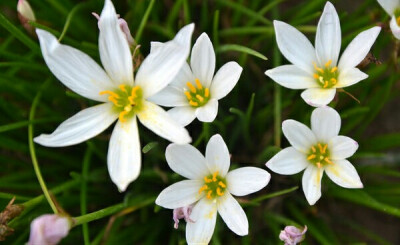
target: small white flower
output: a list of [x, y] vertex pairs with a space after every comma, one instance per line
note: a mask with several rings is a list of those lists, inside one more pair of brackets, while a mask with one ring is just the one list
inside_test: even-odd
[[282, 150], [266, 163], [266, 166], [274, 172], [285, 175], [290, 175], [298, 173], [305, 169], [302, 180], [303, 191], [309, 204], [312, 205], [321, 197], [321, 181], [324, 171], [325, 171], [330, 179], [338, 185], [347, 188], [363, 188], [361, 181], [355, 168], [346, 158], [350, 157], [355, 153], [358, 148], [358, 143], [349, 137], [338, 135], [341, 127], [341, 119], [339, 114], [333, 109], [329, 107], [322, 107], [314, 110], [311, 116], [311, 130], [303, 124], [293, 120], [285, 120], [282, 125], [282, 129], [283, 133], [292, 146]]
[[[150, 100], [158, 104], [168, 107], [175, 107], [167, 112], [184, 126], [191, 123], [196, 117], [203, 122], [212, 122], [216, 118], [218, 111], [218, 100], [226, 96], [234, 87], [238, 81], [242, 71], [242, 67], [235, 62], [229, 62], [220, 68], [214, 76], [215, 66], [215, 54], [213, 46], [207, 34], [203, 33], [197, 40], [193, 47], [190, 62], [190, 66], [185, 63], [178, 74], [168, 86], [157, 94], [151, 97]], [[152, 43], [152, 53], [164, 44], [158, 43]]]
[[195, 148], [190, 145], [182, 145], [170, 144], [166, 150], [166, 159], [171, 169], [182, 176], [189, 179], [181, 181], [170, 186], [163, 190], [156, 200], [156, 204], [169, 209], [174, 209], [187, 206], [197, 202], [193, 208], [190, 217], [193, 222], [188, 222], [186, 226], [186, 239], [189, 244], [207, 244], [211, 239], [216, 223], [217, 211], [230, 229], [238, 235], [243, 236], [248, 234], [248, 221], [246, 215], [238, 202], [231, 195], [244, 196], [258, 191], [266, 186], [270, 179], [270, 174], [266, 171], [259, 168], [251, 167], [244, 167], [228, 172], [230, 165], [230, 156], [226, 145], [221, 136], [217, 134], [213, 136], [207, 144], [205, 157]]
[[182, 144], [189, 143], [191, 139], [186, 129], [175, 121], [162, 108], [146, 100], [165, 87], [177, 73], [189, 55], [190, 47], [190, 40], [194, 27], [193, 23], [184, 27], [177, 36], [186, 38], [186, 43], [174, 39], [168, 42], [156, 52], [150, 54], [143, 62], [136, 75], [135, 82], [133, 75], [132, 57], [127, 40], [121, 28], [113, 5], [110, 0], [106, 0], [99, 22], [99, 47], [100, 57], [105, 71], [92, 59], [82, 52], [69, 46], [60, 44], [54, 36], [45, 30], [37, 30], [43, 56], [47, 65], [54, 75], [65, 85], [73, 91], [87, 98], [104, 103], [83, 110], [64, 122], [50, 135], [41, 135], [35, 138], [35, 142], [45, 146], [56, 147], [67, 146], [80, 143], [97, 135], [110, 126], [115, 120], [119, 119], [114, 129], [110, 140], [107, 163], [109, 172], [112, 180], [118, 187], [120, 191], [124, 191], [130, 183], [139, 176], [141, 165], [141, 151], [136, 117], [145, 126], [160, 136], [173, 142]]
[[25, 23], [26, 22], [31, 21], [36, 21], [35, 15], [28, 1], [26, 0], [19, 0], [17, 4], [17, 10], [20, 17], [24, 18]]
[[395, 38], [400, 39], [400, 1], [398, 0], [378, 0], [378, 2], [391, 17], [390, 26], [392, 32], [395, 37]]
[[315, 45], [315, 50], [310, 42], [303, 34], [293, 27], [281, 21], [274, 21], [275, 32], [278, 46], [284, 57], [292, 63], [292, 65], [284, 65], [266, 71], [265, 74], [282, 86], [293, 89], [306, 89], [301, 95], [305, 102], [313, 106], [317, 107], [326, 105], [332, 101], [336, 93], [336, 89], [350, 86], [357, 83], [365, 79], [369, 76], [355, 67], [365, 58], [376, 39], [381, 29], [380, 27], [374, 27], [363, 32], [356, 36], [344, 51], [339, 61], [339, 54], [341, 46], [341, 29], [338, 15], [333, 5], [329, 2], [327, 2], [317, 27]]
[[30, 245], [53, 245], [57, 244], [64, 238], [68, 235], [70, 229], [72, 224], [71, 220], [67, 217], [54, 214], [45, 214], [34, 219], [31, 224], [31, 228], [29, 240], [27, 244]]

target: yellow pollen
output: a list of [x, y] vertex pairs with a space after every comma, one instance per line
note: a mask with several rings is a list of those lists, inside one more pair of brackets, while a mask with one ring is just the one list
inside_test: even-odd
[[321, 168], [322, 166], [320, 162], [315, 163], [317, 164], [318, 168]]
[[120, 112], [119, 116], [119, 120], [122, 122], [126, 122], [127, 120], [123, 117], [129, 112], [125, 110], [121, 112]]
[[189, 103], [191, 106], [198, 106], [198, 103], [193, 101], [194, 100], [190, 100]]
[[223, 193], [219, 187], [218, 187], [216, 192], [217, 192], [218, 197], [219, 196], [221, 196], [225, 193], [224, 192]]
[[204, 177], [204, 181], [207, 183], [211, 183], [212, 181], [213, 180], [206, 177]]
[[329, 67], [331, 65], [332, 61], [333, 60], [328, 60], [330, 61], [326, 62], [325, 67]]
[[213, 177], [212, 178], [213, 182], [216, 182], [217, 180], [217, 178], [215, 177], [217, 177], [219, 172], [217, 171], [213, 173]]
[[320, 160], [323, 160], [325, 158], [322, 156], [320, 156]]
[[319, 142], [318, 146], [321, 153], [323, 153], [323, 148], [321, 144]]
[[316, 150], [314, 146], [311, 147], [311, 148], [314, 153], [316, 152]]
[[126, 85], [125, 84], [121, 84], [120, 86], [119, 84], [119, 88], [124, 92], [127, 92], [125, 87]]
[[189, 88], [192, 93], [196, 93], [197, 90], [196, 89], [190, 82], [187, 82], [186, 84], [188, 88]]
[[325, 81], [323, 88], [324, 88], [328, 87], [329, 83], [328, 81]]
[[312, 159], [316, 158], [316, 155], [312, 154], [313, 155], [308, 156], [307, 160], [312, 160]]
[[120, 98], [119, 95], [111, 91], [107, 90], [106, 91], [102, 91], [99, 93], [100, 95], [109, 94], [111, 96], [116, 98], [116, 99]]
[[226, 185], [221, 181], [217, 184], [223, 188], [226, 188]]
[[324, 160], [330, 164], [333, 164], [333, 162], [329, 160], [328, 156], [327, 158], [326, 156]]
[[315, 79], [319, 79], [319, 75], [315, 73], [314, 72], [313, 76]]
[[209, 97], [210, 91], [209, 93], [209, 88], [205, 88], [205, 92], [204, 95], [205, 97]]
[[206, 198], [207, 196], [207, 199], [211, 199], [212, 197], [212, 191], [210, 191], [212, 190], [208, 191]]
[[330, 72], [332, 73], [336, 72], [338, 68], [337, 67], [333, 67]]
[[319, 82], [322, 84], [324, 84], [324, 81], [322, 76], [319, 77]]
[[338, 81], [334, 78], [332, 78], [329, 80], [333, 83], [331, 84], [336, 84], [337, 82]]
[[184, 93], [189, 101], [190, 100], [192, 99], [192, 96], [191, 96], [189, 91], [185, 91]]
[[124, 111], [129, 112], [132, 110], [132, 105], [128, 104], [130, 105], [128, 105], [124, 107]]
[[323, 69], [318, 67], [314, 61], [313, 63], [315, 70], [316, 70], [321, 73], [324, 73], [324, 70]]
[[208, 187], [209, 186], [206, 185], [202, 186], [199, 190], [199, 194], [208, 189]]
[[195, 82], [198, 88], [198, 89], [202, 89], [202, 85], [199, 80], [200, 79], [195, 79]]
[[196, 98], [201, 102], [205, 101], [204, 100], [204, 98], [198, 94], [197, 93]]
[[327, 149], [327, 146], [329, 145], [325, 144], [323, 148], [322, 153], [325, 153]]

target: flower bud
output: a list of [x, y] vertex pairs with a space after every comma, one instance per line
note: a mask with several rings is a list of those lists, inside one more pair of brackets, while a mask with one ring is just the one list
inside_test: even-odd
[[193, 207], [193, 205], [190, 205], [188, 206], [174, 209], [173, 212], [174, 227], [176, 229], [178, 229], [179, 219], [180, 219], [184, 218], [186, 222], [195, 222], [190, 219], [190, 215], [192, 211]]
[[67, 236], [71, 227], [71, 223], [68, 217], [52, 214], [46, 214], [41, 216], [40, 216], [33, 220], [31, 224], [31, 231], [29, 240], [27, 245], [54, 245], [60, 242], [61, 239]]
[[307, 226], [305, 226], [303, 230], [301, 230], [298, 228], [294, 226], [286, 226], [281, 232], [279, 236], [279, 239], [283, 241], [285, 245], [295, 245], [304, 240], [304, 234], [305, 234], [307, 230]]
[[29, 23], [29, 21], [36, 21], [36, 19], [33, 11], [28, 1], [26, 0], [19, 0], [17, 4], [17, 6], [18, 16], [21, 23], [28, 32], [32, 34], [33, 32], [34, 34], [34, 29]]

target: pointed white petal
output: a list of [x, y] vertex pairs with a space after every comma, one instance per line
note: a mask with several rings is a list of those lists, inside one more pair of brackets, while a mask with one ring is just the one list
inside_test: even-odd
[[321, 195], [321, 180], [324, 172], [322, 168], [319, 168], [313, 165], [309, 165], [306, 169], [303, 175], [302, 179], [302, 183], [303, 191], [309, 204], [313, 205], [320, 199]]
[[166, 149], [165, 156], [168, 164], [173, 171], [186, 178], [191, 179], [197, 179], [202, 180], [204, 177], [209, 175], [210, 173], [207, 167], [205, 158], [196, 148], [191, 145], [187, 144], [183, 145], [174, 144], [170, 144]]
[[301, 152], [306, 153], [312, 148], [310, 147], [314, 145], [318, 142], [314, 134], [308, 127], [301, 123], [291, 119], [289, 120], [285, 120], [282, 124], [282, 129], [283, 133], [293, 147], [297, 150]]
[[356, 141], [348, 137], [344, 136], [337, 136], [332, 138], [331, 138], [329, 142], [328, 141], [329, 146], [328, 148], [330, 152], [330, 156], [332, 160], [340, 160], [345, 159], [352, 156], [357, 150], [359, 145]]
[[116, 85], [125, 83], [133, 86], [133, 72], [132, 57], [127, 39], [120, 27], [117, 15], [114, 6], [110, 0], [106, 0], [98, 24], [100, 30], [99, 39], [99, 47], [100, 57], [103, 65], [108, 74]]
[[215, 69], [215, 54], [213, 46], [210, 39], [206, 33], [202, 33], [193, 46], [190, 63], [195, 78], [199, 79], [202, 84], [206, 87], [209, 87], [213, 78], [214, 73]]
[[235, 62], [228, 62], [219, 69], [213, 79], [210, 88], [211, 98], [214, 98], [218, 100], [224, 97], [234, 88], [238, 81], [242, 72], [243, 68]]
[[393, 15], [390, 22], [390, 27], [392, 32], [395, 37], [395, 38], [400, 39], [400, 28], [397, 23], [397, 18]]
[[334, 164], [330, 164], [325, 167], [326, 174], [327, 174], [330, 179], [338, 185], [345, 188], [363, 188], [363, 185], [357, 172], [353, 165], [348, 161], [346, 160], [337, 160], [333, 162], [335, 163]]
[[162, 191], [159, 195], [156, 200], [156, 204], [165, 208], [172, 209], [188, 206], [194, 203], [204, 196], [204, 192], [199, 193], [199, 189], [205, 184], [202, 180], [184, 180], [171, 185]]
[[359, 82], [369, 77], [368, 76], [368, 75], [361, 71], [357, 68], [353, 68], [351, 69], [347, 69], [339, 74], [338, 81], [338, 83], [334, 86], [337, 88], [341, 88], [350, 86]]
[[171, 80], [170, 86], [172, 86], [182, 90], [185, 89], [187, 90], [188, 88], [186, 84], [188, 83], [186, 82], [191, 82], [192, 84], [195, 82], [195, 78], [189, 65], [185, 62], [182, 66], [178, 73], [172, 81]]
[[226, 176], [227, 187], [230, 193], [236, 196], [244, 196], [258, 191], [265, 187], [269, 183], [271, 176], [268, 172], [262, 169], [254, 167], [242, 167], [229, 172]]
[[323, 13], [319, 21], [316, 34], [315, 46], [316, 52], [317, 57], [321, 66], [331, 60], [334, 67], [337, 63], [341, 45], [341, 31], [339, 18], [335, 8], [330, 2], [327, 2], [324, 9]]
[[151, 43], [150, 41], [150, 53], [157, 52], [164, 44], [164, 43], [156, 41], [152, 41]]
[[347, 47], [343, 53], [340, 59], [338, 66], [338, 70], [341, 72], [345, 71], [346, 69], [350, 69], [356, 67], [366, 56], [370, 50], [380, 32], [381, 27], [374, 27], [362, 32], [355, 37]]
[[140, 172], [141, 166], [141, 150], [136, 117], [134, 117], [123, 123], [118, 121], [112, 133], [109, 145], [107, 159], [108, 169], [111, 179], [117, 186], [120, 191], [125, 191], [127, 187], [132, 181], [136, 180]]
[[378, 0], [378, 2], [384, 9], [388, 14], [392, 16], [397, 8], [399, 7], [400, 3], [398, 0]]
[[306, 154], [300, 152], [293, 147], [287, 147], [278, 153], [265, 164], [271, 170], [276, 173], [284, 175], [290, 175], [298, 173], [305, 169], [310, 163], [305, 159], [307, 158]]
[[217, 208], [216, 203], [205, 198], [202, 198], [194, 207], [190, 216], [190, 218], [195, 222], [188, 222], [186, 226], [186, 240], [189, 245], [205, 245], [209, 243], [213, 234], [215, 228], [217, 213]]
[[[181, 44], [182, 45], [188, 45], [190, 46], [192, 34], [194, 29], [194, 24], [192, 23], [181, 28], [176, 35], [173, 40]], [[153, 41], [151, 44], [150, 53], [158, 51], [165, 43]]]
[[243, 209], [237, 201], [232, 196], [228, 191], [224, 196], [220, 197], [217, 202], [217, 208], [219, 213], [226, 224], [233, 232], [240, 236], [248, 235], [248, 230], [249, 226], [247, 218], [245, 213]]
[[294, 65], [283, 65], [266, 71], [265, 74], [273, 80], [282, 86], [287, 88], [294, 89], [299, 89], [316, 88], [320, 87], [313, 77], [313, 76], [301, 69]]
[[336, 93], [336, 89], [334, 88], [329, 89], [317, 88], [310, 88], [302, 92], [301, 96], [306, 103], [312, 106], [317, 107], [325, 106], [330, 103], [333, 99]]
[[167, 112], [160, 107], [153, 103], [145, 101], [143, 101], [143, 107], [139, 113], [137, 114], [141, 123], [149, 129], [158, 135], [174, 143], [183, 144], [191, 143], [191, 139], [187, 130], [176, 122], [169, 116]]
[[117, 119], [118, 115], [112, 109], [113, 105], [110, 103], [106, 103], [84, 109], [65, 121], [51, 134], [43, 134], [35, 138], [34, 141], [39, 144], [50, 147], [56, 147], [67, 146], [77, 144], [87, 140], [99, 134], [107, 128]]
[[317, 61], [314, 48], [310, 42], [303, 34], [293, 27], [283, 22], [274, 20], [275, 33], [276, 37], [278, 46], [284, 57], [288, 60], [293, 64], [307, 72], [311, 74], [314, 72], [313, 63]]
[[171, 109], [167, 112], [171, 118], [177, 122], [184, 127], [191, 123], [196, 117], [194, 108], [190, 106], [185, 106], [183, 107], [176, 107]]
[[111, 80], [98, 64], [86, 54], [76, 49], [69, 46], [60, 44], [54, 36], [48, 32], [40, 29], [36, 30], [39, 39], [43, 57], [47, 65], [53, 74], [66, 86], [73, 91], [85, 97], [93, 100], [105, 102], [108, 101], [106, 96], [101, 96], [99, 92], [112, 89], [114, 85]]
[[183, 89], [179, 89], [175, 87], [171, 86], [168, 86], [156, 94], [147, 99], [154, 103], [159, 105], [168, 107], [183, 106], [187, 106], [189, 105], [188, 100], [185, 95]]
[[316, 109], [312, 112], [311, 119], [311, 128], [320, 143], [328, 143], [330, 139], [338, 135], [340, 130], [341, 124], [341, 119], [339, 113], [331, 107], [321, 107]]
[[206, 157], [208, 169], [209, 169], [211, 173], [218, 171], [220, 175], [224, 177], [227, 173], [229, 169], [230, 165], [230, 158], [229, 151], [221, 135], [217, 134], [213, 136], [212, 136], [209, 141], [206, 147]]
[[210, 99], [207, 103], [207, 104], [201, 107], [198, 107], [195, 112], [196, 116], [199, 120], [199, 121], [206, 122], [210, 122], [214, 121], [217, 115], [218, 111], [218, 100], [214, 99]]

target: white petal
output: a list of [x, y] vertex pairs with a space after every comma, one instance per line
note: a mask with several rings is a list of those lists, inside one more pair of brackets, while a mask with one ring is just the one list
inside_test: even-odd
[[293, 64], [307, 72], [311, 74], [314, 72], [313, 63], [317, 61], [314, 48], [310, 42], [303, 34], [293, 27], [283, 22], [274, 20], [275, 33], [277, 41], [278, 46], [284, 57], [288, 60]]
[[213, 46], [210, 39], [206, 33], [202, 33], [193, 46], [190, 63], [195, 78], [199, 79], [202, 84], [206, 87], [209, 87], [213, 78], [214, 73], [215, 69], [215, 54]]
[[320, 199], [321, 195], [321, 181], [323, 174], [323, 169], [317, 167], [313, 165], [309, 165], [306, 169], [303, 175], [302, 179], [302, 183], [303, 191], [306, 197], [306, 198], [310, 205], [313, 205]]
[[400, 39], [400, 28], [397, 23], [397, 18], [394, 16], [392, 16], [390, 23], [390, 27], [392, 32], [395, 37], [395, 38]]
[[116, 85], [124, 83], [131, 85], [133, 85], [133, 71], [132, 58], [128, 42], [120, 27], [117, 15], [114, 6], [110, 0], [106, 0], [98, 24], [100, 30], [99, 39], [99, 45], [100, 57], [103, 65], [108, 74]]
[[48, 147], [56, 147], [67, 146], [77, 144], [87, 140], [99, 134], [107, 128], [117, 119], [118, 115], [112, 109], [113, 105], [110, 103], [105, 103], [96, 106], [90, 107], [79, 112], [59, 125], [59, 127], [51, 134], [42, 134], [34, 139], [35, 142]]
[[145, 101], [143, 101], [143, 107], [139, 113], [138, 111], [138, 116], [141, 123], [149, 129], [158, 135], [174, 143], [183, 144], [191, 143], [191, 139], [187, 130], [176, 122], [169, 116], [167, 112], [160, 107], [153, 103]]
[[293, 147], [287, 147], [278, 153], [265, 164], [271, 170], [276, 173], [284, 175], [290, 175], [298, 173], [306, 168], [309, 164], [304, 153], [300, 152]]
[[341, 45], [341, 31], [339, 18], [334, 6], [329, 2], [327, 2], [324, 9], [323, 13], [319, 21], [316, 34], [315, 48], [317, 57], [321, 66], [331, 60], [334, 67], [337, 63]]
[[195, 112], [196, 116], [199, 120], [199, 121], [206, 122], [210, 122], [214, 121], [217, 115], [218, 111], [218, 100], [214, 99], [210, 99], [207, 103], [207, 104], [201, 107], [198, 107]]
[[101, 96], [99, 92], [112, 89], [114, 85], [111, 80], [100, 66], [86, 54], [76, 49], [69, 46], [60, 44], [54, 36], [48, 32], [40, 29], [36, 30], [39, 39], [43, 57], [47, 65], [53, 74], [66, 86], [73, 91], [83, 96], [93, 100], [105, 102], [108, 101], [106, 96]]
[[330, 103], [333, 99], [336, 93], [336, 89], [334, 88], [329, 89], [317, 88], [310, 88], [302, 92], [301, 96], [306, 103], [310, 105], [315, 107], [319, 107], [324, 106]]
[[210, 88], [211, 98], [214, 98], [218, 100], [224, 97], [234, 88], [238, 81], [242, 72], [243, 68], [235, 62], [228, 62], [219, 69], [214, 77]]
[[184, 127], [191, 123], [196, 117], [194, 108], [190, 106], [185, 106], [183, 107], [176, 107], [171, 109], [167, 112], [171, 118], [177, 122]]
[[315, 88], [320, 87], [313, 77], [308, 73], [294, 65], [283, 65], [266, 71], [265, 74], [273, 80], [282, 86], [287, 88], [294, 89], [300, 89]]
[[179, 89], [188, 89], [187, 84], [186, 86], [187, 82], [195, 83], [195, 78], [189, 65], [185, 62], [182, 66], [178, 73], [172, 81], [171, 81], [170, 85]]
[[374, 27], [362, 32], [355, 37], [347, 47], [343, 53], [341, 57], [338, 66], [339, 73], [345, 71], [346, 69], [350, 69], [356, 67], [366, 56], [370, 50], [376, 39], [379, 33], [380, 33], [381, 27]]
[[228, 149], [222, 137], [218, 134], [212, 136], [209, 141], [206, 147], [206, 157], [208, 169], [209, 169], [211, 173], [218, 171], [220, 175], [224, 177], [227, 173], [229, 169], [230, 165], [230, 157]]
[[190, 218], [195, 222], [188, 222], [186, 226], [186, 240], [189, 245], [205, 245], [209, 243], [213, 234], [215, 228], [217, 213], [217, 208], [216, 203], [205, 198], [202, 198], [194, 207], [190, 216]]
[[378, 0], [378, 2], [384, 9], [388, 14], [392, 16], [397, 8], [399, 7], [400, 2], [397, 0]]
[[119, 121], [118, 122], [113, 130], [109, 145], [107, 159], [108, 169], [111, 179], [117, 186], [120, 191], [125, 191], [127, 187], [132, 181], [136, 180], [140, 172], [141, 166], [141, 149], [136, 117], [134, 117], [123, 123]]
[[291, 119], [289, 120], [285, 120], [282, 124], [282, 129], [283, 133], [293, 147], [297, 150], [301, 152], [306, 153], [312, 148], [310, 147], [314, 145], [318, 142], [314, 134], [308, 127], [301, 123]]
[[[194, 24], [192, 23], [181, 28], [178, 32], [174, 38], [174, 40], [181, 44], [182, 45], [188, 45], [190, 46], [192, 34], [194, 29]], [[150, 53], [158, 51], [159, 48], [163, 47], [163, 46], [165, 43], [153, 41], [151, 44]]]
[[341, 119], [339, 113], [331, 107], [321, 107], [316, 109], [312, 112], [311, 119], [311, 128], [320, 143], [328, 143], [331, 138], [337, 136], [339, 133], [341, 125]]
[[233, 232], [240, 236], [248, 235], [248, 230], [249, 226], [247, 218], [245, 213], [243, 209], [237, 201], [232, 196], [228, 191], [224, 196], [220, 197], [217, 202], [217, 208], [219, 213], [226, 224]]
[[156, 41], [152, 41], [151, 43], [150, 41], [150, 53], [156, 52], [160, 49], [159, 48], [163, 47], [164, 43]]
[[210, 174], [206, 164], [206, 160], [204, 156], [197, 149], [191, 145], [187, 144], [183, 145], [174, 144], [170, 144], [166, 149], [165, 156], [168, 164], [173, 171], [186, 178], [191, 179], [202, 179]]
[[346, 160], [336, 160], [338, 161], [334, 161], [334, 164], [330, 164], [325, 167], [325, 170], [329, 178], [338, 185], [347, 188], [363, 188], [363, 185], [357, 172], [353, 165], [348, 161]]
[[230, 193], [236, 196], [244, 196], [258, 191], [265, 187], [269, 183], [271, 176], [268, 172], [262, 169], [254, 167], [242, 167], [229, 172], [226, 176], [227, 187]]
[[335, 86], [335, 87], [340, 88], [347, 87], [357, 83], [367, 78], [369, 76], [357, 68], [353, 68], [351, 69], [347, 69], [344, 71], [340, 73], [339, 72], [338, 82]]
[[344, 136], [336, 136], [331, 139], [328, 143], [329, 143], [329, 147], [328, 148], [330, 152], [332, 161], [333, 160], [340, 160], [345, 159], [352, 156], [357, 150], [359, 145], [356, 141], [348, 137]]
[[159, 195], [156, 200], [156, 204], [165, 208], [172, 209], [178, 208], [190, 205], [194, 203], [204, 196], [204, 192], [199, 193], [199, 189], [205, 184], [202, 180], [184, 180], [171, 185], [163, 190]]
[[183, 89], [178, 89], [172, 86], [168, 86], [156, 94], [147, 99], [148, 100], [159, 105], [168, 107], [183, 106], [188, 106], [189, 104]]

